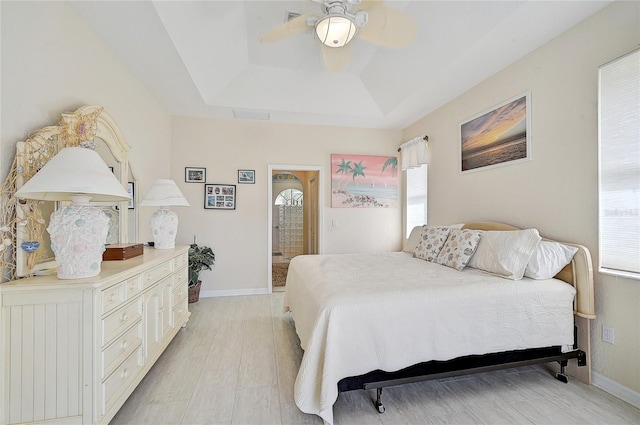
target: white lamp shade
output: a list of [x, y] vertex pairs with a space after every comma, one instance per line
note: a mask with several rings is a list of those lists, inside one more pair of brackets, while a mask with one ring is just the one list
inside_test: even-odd
[[49, 161], [29, 180], [14, 195], [19, 198], [53, 201], [59, 201], [70, 200], [73, 195], [88, 195], [92, 201], [119, 201], [131, 199], [129, 195], [121, 183], [110, 170], [98, 153], [91, 149], [82, 147], [65, 147]]
[[317, 22], [315, 29], [320, 41], [327, 46], [332, 47], [342, 47], [351, 41], [356, 32], [356, 25], [352, 20], [344, 16], [338, 15], [329, 15]]
[[140, 203], [141, 206], [190, 206], [190, 205], [183, 195], [174, 181], [169, 179], [159, 179], [154, 184], [147, 195]]

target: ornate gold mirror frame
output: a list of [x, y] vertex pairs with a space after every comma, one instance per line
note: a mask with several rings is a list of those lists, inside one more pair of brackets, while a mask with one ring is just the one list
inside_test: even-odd
[[[130, 148], [113, 119], [101, 106], [85, 106], [69, 114], [63, 114], [58, 126], [50, 126], [31, 132], [26, 140], [16, 143], [16, 155], [8, 175], [1, 188], [2, 214], [0, 218], [0, 265], [2, 272], [2, 281], [12, 280], [16, 278], [53, 270], [57, 266], [49, 246], [48, 234], [45, 232], [50, 214], [57, 208], [55, 202], [21, 200], [14, 197], [16, 190], [22, 186], [62, 148], [79, 145], [82, 141], [95, 140], [98, 152], [102, 146], [113, 156], [113, 171], [125, 188], [135, 180], [130, 166], [127, 152]], [[130, 235], [130, 214], [127, 200], [106, 206], [117, 219], [117, 242], [123, 243], [136, 239], [135, 235]], [[133, 228], [136, 233], [137, 215], [133, 209]]]

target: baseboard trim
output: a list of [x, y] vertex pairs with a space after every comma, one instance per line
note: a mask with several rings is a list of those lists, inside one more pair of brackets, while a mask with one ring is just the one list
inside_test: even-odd
[[640, 409], [640, 393], [626, 387], [599, 373], [592, 371], [592, 385], [593, 385], [603, 390]]
[[226, 290], [200, 291], [200, 298], [215, 297], [235, 296], [252, 295], [263, 295], [269, 293], [268, 289], [264, 288], [257, 288], [253, 289]]

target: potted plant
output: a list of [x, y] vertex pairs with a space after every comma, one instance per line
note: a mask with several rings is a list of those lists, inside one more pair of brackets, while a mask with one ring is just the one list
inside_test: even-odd
[[193, 303], [199, 301], [199, 295], [202, 281], [199, 278], [200, 272], [205, 269], [210, 270], [215, 261], [215, 255], [211, 248], [206, 246], [199, 246], [196, 244], [194, 238], [194, 243], [189, 246], [188, 257], [189, 262], [188, 266], [189, 272], [189, 289], [188, 302]]

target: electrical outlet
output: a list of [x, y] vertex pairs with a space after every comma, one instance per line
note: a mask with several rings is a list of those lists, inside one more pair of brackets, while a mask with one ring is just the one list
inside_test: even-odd
[[608, 342], [606, 343], [614, 344], [615, 334], [614, 329], [611, 327], [604, 325], [603, 324], [602, 331], [602, 337], [603, 341]]

